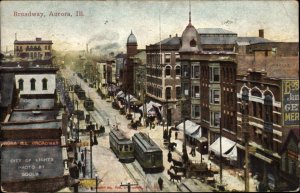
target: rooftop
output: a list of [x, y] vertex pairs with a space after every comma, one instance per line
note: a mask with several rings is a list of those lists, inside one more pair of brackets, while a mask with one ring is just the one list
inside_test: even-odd
[[29, 122], [25, 122], [9, 123], [2, 123], [2, 129], [8, 129], [6, 130], [13, 129], [57, 129], [61, 128], [62, 124], [60, 120], [58, 121], [50, 121], [44, 122], [46, 121], [34, 123]]
[[42, 40], [42, 38], [37, 38], [34, 40], [30, 40], [22, 41], [16, 40], [15, 39], [14, 44], [53, 44], [52, 41], [53, 40]]
[[55, 104], [55, 100], [50, 98], [41, 99], [21, 98], [20, 97], [20, 101], [16, 108], [17, 109], [53, 109]]
[[237, 33], [221, 28], [198, 28], [197, 30], [200, 35], [205, 34], [226, 34], [237, 35]]
[[38, 121], [51, 120], [55, 120], [57, 115], [58, 115], [58, 111], [52, 111], [54, 110], [48, 111], [43, 110], [41, 111], [13, 111], [11, 114], [10, 119], [9, 117], [9, 122], [29, 122]]

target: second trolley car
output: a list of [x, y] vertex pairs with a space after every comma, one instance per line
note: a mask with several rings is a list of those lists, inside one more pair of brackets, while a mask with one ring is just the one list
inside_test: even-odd
[[124, 134], [118, 129], [114, 129], [110, 131], [109, 135], [109, 139], [110, 147], [114, 152], [121, 162], [133, 162], [135, 158], [134, 157], [134, 149], [132, 141], [124, 136]]
[[159, 146], [148, 136], [144, 133], [140, 132], [133, 135], [132, 140], [134, 148], [134, 154], [136, 159], [140, 164], [146, 173], [147, 172], [152, 173], [156, 172], [160, 172], [164, 170], [163, 161], [163, 153]]

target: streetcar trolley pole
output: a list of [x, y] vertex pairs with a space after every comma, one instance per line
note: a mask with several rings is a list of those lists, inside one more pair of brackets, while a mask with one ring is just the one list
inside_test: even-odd
[[139, 185], [135, 183], [133, 184], [129, 182], [126, 184], [122, 184], [122, 182], [120, 186], [127, 186], [128, 188], [128, 193], [132, 192], [131, 191], [131, 186], [135, 186]]

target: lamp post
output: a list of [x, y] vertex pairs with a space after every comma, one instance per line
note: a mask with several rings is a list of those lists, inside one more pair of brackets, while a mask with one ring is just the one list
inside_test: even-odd
[[249, 147], [248, 142], [249, 138], [248, 125], [248, 106], [249, 96], [247, 90], [244, 90], [242, 93], [242, 123], [244, 136], [245, 148], [245, 192], [249, 192], [249, 168], [248, 166], [249, 162], [248, 158], [249, 154]]

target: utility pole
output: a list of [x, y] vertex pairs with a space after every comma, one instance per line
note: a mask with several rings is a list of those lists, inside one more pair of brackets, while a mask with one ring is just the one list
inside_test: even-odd
[[92, 180], [92, 172], [93, 174], [92, 169], [92, 149], [93, 143], [92, 134], [92, 130], [90, 130], [90, 176]]
[[249, 138], [248, 125], [248, 103], [249, 97], [248, 92], [244, 91], [243, 90], [242, 97], [242, 108], [243, 112], [242, 119], [242, 123], [244, 135], [245, 147], [245, 192], [249, 192], [249, 159], [248, 161], [249, 155], [249, 146], [248, 142]]
[[222, 130], [221, 121], [221, 117], [219, 118], [220, 132], [220, 185], [224, 184], [222, 182], [222, 176], [223, 178], [222, 172], [223, 168], [222, 167]]

